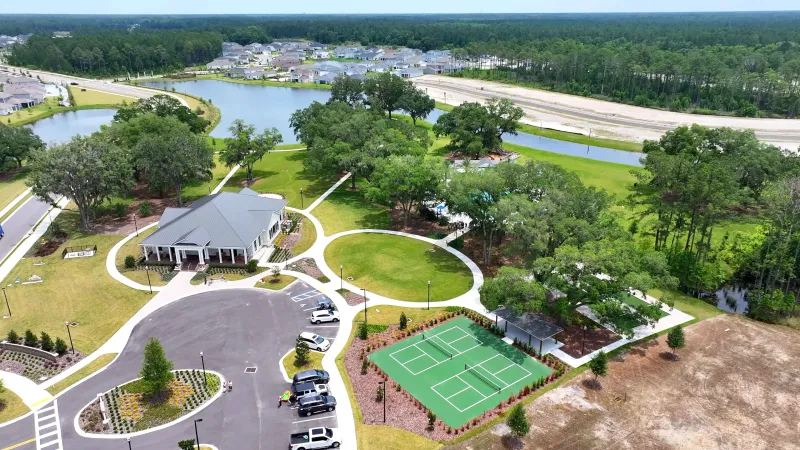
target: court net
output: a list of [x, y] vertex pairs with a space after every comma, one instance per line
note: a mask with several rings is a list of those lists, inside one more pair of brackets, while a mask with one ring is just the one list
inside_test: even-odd
[[465, 364], [465, 371], [469, 372], [489, 386], [498, 392], [499, 392], [503, 389], [495, 383], [491, 381], [486, 377], [478, 372], [474, 369]]
[[441, 345], [435, 342], [432, 338], [427, 338], [423, 333], [422, 338], [422, 340], [426, 342], [447, 356], [451, 359], [453, 358], [453, 354], [444, 349]]

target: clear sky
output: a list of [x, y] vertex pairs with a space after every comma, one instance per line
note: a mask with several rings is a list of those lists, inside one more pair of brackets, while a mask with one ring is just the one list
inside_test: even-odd
[[755, 11], [800, 10], [800, 0], [673, 0], [669, 1], [623, 0], [503, 0], [494, 2], [483, 0], [308, 0], [295, 1], [275, 0], [240, 0], [230, 1], [208, 0], [42, 0], [26, 2], [6, 0], [1, 13], [98, 14], [299, 14], [406, 13], [546, 13], [569, 12], [671, 12], [694, 11]]

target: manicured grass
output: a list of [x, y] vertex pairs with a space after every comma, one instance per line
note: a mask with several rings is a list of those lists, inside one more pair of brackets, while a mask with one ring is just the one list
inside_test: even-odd
[[647, 294], [661, 300], [666, 292], [674, 302], [675, 308], [692, 316], [698, 321], [704, 320], [724, 313], [726, 312], [708, 303], [703, 300], [688, 296], [676, 291], [663, 291], [659, 289], [651, 289]]
[[322, 369], [322, 360], [325, 354], [320, 352], [310, 351], [309, 354], [309, 361], [307, 364], [300, 366], [295, 366], [295, 353], [293, 352], [284, 357], [281, 362], [289, 378], [292, 379], [295, 374], [305, 370], [308, 370], [313, 368]]
[[411, 432], [397, 428], [388, 426], [372, 425], [366, 425], [362, 423], [356, 423], [358, 448], [362, 450], [377, 450], [392, 449], [415, 450], [437, 450], [442, 448], [442, 444]]
[[[449, 426], [455, 428], [490, 410], [528, 385], [551, 374], [552, 370], [499, 338], [469, 319], [460, 317], [373, 353], [367, 357]], [[450, 353], [449, 357], [428, 342], [435, 342]], [[465, 373], [465, 365], [473, 370]], [[475, 376], [472, 371], [481, 375]]]
[[277, 282], [275, 282], [276, 278], [270, 275], [264, 277], [264, 282], [257, 281], [254, 287], [259, 288], [271, 290], [278, 290], [282, 289], [290, 284], [296, 280], [296, 278], [292, 276], [282, 274], [277, 278]]
[[209, 74], [205, 75], [198, 75], [193, 78], [180, 78], [178, 79], [165, 77], [148, 79], [139, 79], [134, 82], [141, 83], [155, 81], [164, 81], [183, 82], [199, 80], [219, 80], [234, 83], [260, 85], [264, 86], [283, 87], [306, 89], [316, 89], [329, 90], [332, 86], [322, 84], [302, 83], [284, 82], [264, 80], [247, 80], [230, 78], [220, 74]]
[[[77, 211], [69, 209], [61, 213], [56, 219], [63, 229], [71, 234], [64, 246], [98, 245], [98, 253], [93, 257], [62, 260], [60, 250], [47, 257], [34, 257], [21, 260], [12, 270], [4, 282], [13, 314], [13, 318], [0, 321], [0, 336], [5, 336], [11, 328], [21, 333], [28, 329], [38, 333], [45, 331], [53, 337], [67, 338], [64, 324], [65, 320], [78, 322], [79, 326], [72, 328], [71, 333], [76, 348], [85, 353], [92, 352], [105, 342], [137, 311], [153, 296], [149, 294], [129, 288], [113, 279], [106, 271], [105, 264], [107, 253], [123, 236], [113, 235], [91, 235], [76, 230], [80, 220]], [[27, 280], [34, 274], [41, 276], [44, 282], [25, 286], [13, 281], [19, 277], [23, 282]], [[33, 262], [45, 262], [43, 266], [33, 266]]]
[[219, 160], [219, 155], [214, 155], [215, 167], [212, 171], [212, 179], [206, 182], [196, 183], [185, 186], [182, 190], [182, 193], [184, 202], [189, 202], [205, 196], [209, 195], [212, 190], [227, 176], [231, 169]]
[[[389, 305], [381, 305], [367, 309], [368, 324], [386, 325], [399, 324], [399, 318], [401, 313], [405, 313], [409, 325], [431, 319], [440, 312], [445, 310], [445, 308], [437, 307], [433, 307], [429, 310], [425, 308], [411, 308]], [[354, 318], [353, 323], [364, 322], [364, 316], [363, 307]]]
[[325, 250], [324, 256], [329, 267], [344, 266], [344, 275], [355, 279], [349, 282], [361, 288], [366, 288], [368, 293], [372, 292], [391, 298], [410, 301], [427, 301], [427, 280], [431, 281], [431, 301], [449, 300], [466, 292], [471, 288], [473, 280], [471, 272], [463, 262], [445, 250], [422, 241], [400, 236], [370, 233], [344, 236], [333, 241]]
[[116, 353], [102, 354], [83, 368], [59, 382], [46, 389], [51, 395], [55, 395], [105, 367], [112, 362], [117, 355]]
[[68, 89], [72, 95], [76, 106], [101, 105], [120, 106], [123, 102], [130, 103], [136, 102], [138, 98], [121, 95], [117, 95], [97, 90], [89, 89], [82, 91], [80, 86], [68, 86]]
[[[631, 295], [627, 293], [621, 293], [617, 298], [622, 302], [632, 307], [643, 306], [651, 306], [651, 304]], [[658, 311], [658, 318], [660, 319], [667, 316], [669, 314], [663, 311]]]
[[23, 109], [6, 116], [0, 116], [0, 120], [5, 125], [17, 126], [27, 124], [52, 115], [62, 111], [68, 111], [72, 109], [58, 106], [58, 101], [56, 97], [46, 97], [44, 103], [32, 107]]
[[6, 389], [4, 393], [0, 393], [0, 402], [4, 403], [5, 407], [0, 412], [0, 424], [17, 418], [29, 412], [29, 408], [24, 403], [20, 397], [8, 389]]
[[118, 269], [122, 275], [133, 281], [146, 286], [148, 283], [153, 286], [163, 286], [168, 284], [162, 280], [160, 274], [154, 272], [150, 272], [148, 281], [148, 276], [147, 271], [126, 269], [124, 265], [125, 258], [130, 255], [137, 259], [141, 256], [141, 249], [138, 244], [148, 236], [159, 228], [156, 226], [140, 232], [138, 237], [135, 237], [124, 244], [117, 253], [115, 261]]
[[360, 179], [357, 183], [358, 190], [354, 191], [350, 190], [350, 180], [341, 185], [313, 210], [312, 214], [319, 219], [323, 227], [325, 235], [329, 236], [344, 231], [356, 229], [387, 229], [390, 224], [390, 218], [387, 210], [366, 200], [363, 195], [363, 190], [369, 183]]
[[306, 219], [301, 223], [302, 231], [302, 235], [299, 241], [295, 245], [292, 250], [293, 255], [299, 255], [309, 249], [313, 245], [317, 238], [316, 229], [313, 223], [310, 220]]
[[0, 209], [4, 208], [27, 189], [25, 182], [27, 175], [27, 170], [24, 168], [8, 174], [3, 174], [3, 178], [0, 182]]
[[[288, 202], [288, 206], [299, 208], [307, 207], [334, 184], [335, 180], [317, 176], [306, 172], [303, 166], [303, 161], [306, 157], [306, 152], [299, 150], [295, 152], [276, 152], [268, 154], [254, 166], [253, 174], [256, 179], [249, 188], [261, 193], [275, 193], [283, 195]], [[226, 184], [225, 189], [235, 191], [245, 187], [246, 173], [244, 169], [240, 169]], [[300, 189], [304, 190], [301, 200]]]

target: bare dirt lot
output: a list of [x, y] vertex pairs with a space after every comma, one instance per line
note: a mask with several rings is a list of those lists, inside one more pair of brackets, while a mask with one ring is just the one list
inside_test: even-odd
[[[756, 322], [732, 315], [719, 315], [686, 328], [686, 348], [679, 351], [679, 361], [672, 361], [661, 354], [668, 352], [664, 336], [636, 347], [610, 363], [607, 377], [601, 379], [602, 390], [586, 388], [593, 376], [588, 371], [565, 385], [544, 395], [526, 407], [532, 430], [524, 440], [526, 449], [800, 449], [800, 338], [800, 332], [781, 327]], [[500, 425], [488, 432], [446, 449], [502, 449], [504, 425]]]

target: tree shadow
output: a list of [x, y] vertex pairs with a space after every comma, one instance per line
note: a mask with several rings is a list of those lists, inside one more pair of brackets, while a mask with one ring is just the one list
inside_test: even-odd
[[599, 379], [592, 378], [590, 379], [586, 379], [582, 381], [582, 384], [586, 389], [591, 390], [600, 391], [603, 389], [602, 385], [599, 380]]
[[659, 356], [663, 359], [667, 361], [679, 361], [680, 357], [676, 354], [671, 352], [664, 351], [659, 354]]
[[502, 444], [506, 449], [513, 450], [520, 450], [524, 448], [525, 444], [523, 440], [519, 437], [513, 434], [506, 434], [501, 439]]

